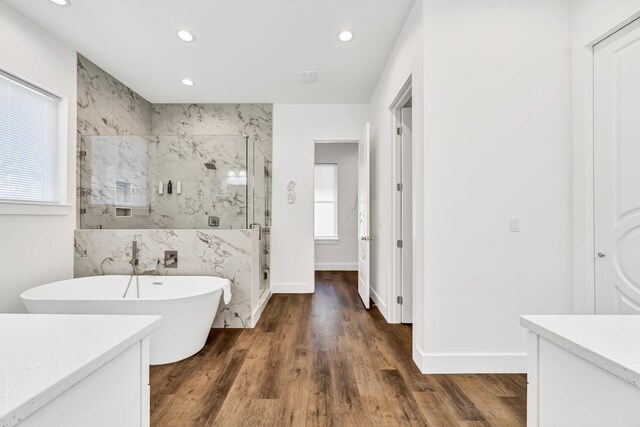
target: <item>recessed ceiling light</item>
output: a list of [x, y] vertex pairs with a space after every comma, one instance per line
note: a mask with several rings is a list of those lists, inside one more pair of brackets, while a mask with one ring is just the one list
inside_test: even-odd
[[342, 31], [339, 35], [339, 40], [345, 42], [351, 41], [353, 38], [353, 33], [350, 31]]
[[53, 3], [60, 6], [66, 6], [70, 5], [70, 1], [68, 0], [49, 0]]
[[187, 86], [193, 86], [194, 84], [194, 82], [190, 79], [186, 78], [182, 80], [182, 83]]
[[190, 42], [195, 41], [195, 37], [194, 34], [186, 30], [179, 30], [177, 33], [178, 38], [186, 42]]

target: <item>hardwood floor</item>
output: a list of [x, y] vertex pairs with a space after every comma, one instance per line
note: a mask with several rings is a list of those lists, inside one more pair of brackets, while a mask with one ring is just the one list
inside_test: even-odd
[[526, 377], [522, 375], [422, 375], [411, 360], [411, 328], [407, 325], [388, 325], [375, 306], [369, 312], [364, 309], [357, 294], [357, 276], [353, 273], [324, 272], [316, 274], [316, 293], [312, 295], [274, 295], [255, 329], [212, 329], [205, 349], [186, 361], [151, 368], [151, 419], [154, 426], [347, 426], [525, 426]]

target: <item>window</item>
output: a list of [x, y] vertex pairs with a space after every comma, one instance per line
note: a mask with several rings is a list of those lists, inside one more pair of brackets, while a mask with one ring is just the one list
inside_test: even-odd
[[315, 187], [314, 191], [315, 215], [314, 233], [316, 239], [338, 239], [338, 222], [337, 218], [338, 210], [338, 168], [337, 164], [315, 164]]
[[4, 72], [0, 71], [0, 202], [18, 202], [60, 204], [62, 196], [60, 153], [59, 119], [61, 99]]

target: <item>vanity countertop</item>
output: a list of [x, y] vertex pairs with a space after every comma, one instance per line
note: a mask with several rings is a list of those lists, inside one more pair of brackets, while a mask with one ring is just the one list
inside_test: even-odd
[[43, 314], [0, 314], [0, 427], [12, 426], [29, 416], [104, 365], [149, 334], [160, 325], [160, 316], [73, 315]]
[[527, 315], [521, 317], [521, 325], [526, 328], [549, 341], [571, 352], [631, 384], [640, 387], [640, 316], [634, 315]]

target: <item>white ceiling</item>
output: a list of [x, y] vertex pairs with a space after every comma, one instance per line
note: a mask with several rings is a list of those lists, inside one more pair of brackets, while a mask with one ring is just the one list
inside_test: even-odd
[[[414, 0], [71, 0], [71, 7], [58, 7], [47, 0], [4, 0], [153, 103], [215, 102], [334, 103], [367, 103]], [[319, 82], [310, 84], [299, 83], [297, 71], [319, 71]], [[175, 36], [177, 29], [190, 29], [198, 37], [195, 43], [184, 43]], [[341, 29], [351, 29], [356, 37], [349, 43], [338, 42], [337, 36]], [[187, 76], [197, 83], [192, 87], [183, 86], [180, 81]]]

